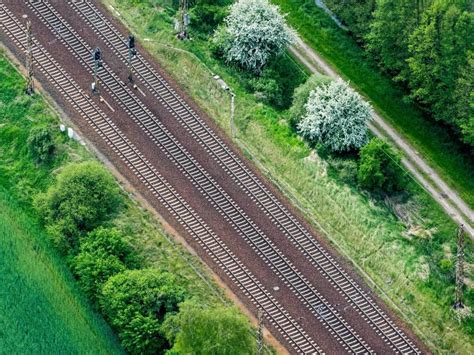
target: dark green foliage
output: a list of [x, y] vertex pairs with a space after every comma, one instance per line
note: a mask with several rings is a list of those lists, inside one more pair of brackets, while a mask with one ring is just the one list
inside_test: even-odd
[[92, 230], [103, 222], [118, 209], [121, 203], [121, 198], [117, 184], [111, 175], [99, 164], [95, 162], [86, 162], [67, 166], [58, 176], [55, 184], [49, 188], [47, 192], [38, 196], [36, 203], [38, 211], [42, 216], [56, 246], [64, 253], [74, 250], [78, 247], [78, 238], [84, 233]]
[[101, 299], [101, 307], [105, 315], [117, 332], [125, 350], [133, 354], [153, 354], [162, 353], [169, 345], [162, 332], [162, 326], [165, 316], [178, 310], [178, 304], [185, 300], [186, 294], [183, 288], [176, 285], [176, 280], [172, 274], [152, 269], [130, 270], [111, 277], [103, 287]]
[[210, 354], [239, 355], [256, 354], [256, 343], [248, 320], [234, 308], [229, 307], [217, 306], [210, 308], [205, 308], [195, 303], [189, 302], [181, 303], [179, 313], [173, 316], [167, 318], [163, 328], [169, 341], [175, 344], [170, 352], [174, 354], [190, 354], [201, 355]]
[[388, 143], [378, 138], [374, 138], [360, 150], [360, 160], [358, 174], [358, 179], [359, 183], [362, 187], [372, 191], [391, 193], [403, 189], [406, 184], [403, 171], [400, 166], [401, 157], [399, 153], [394, 150]]
[[[410, 57], [408, 61], [410, 70], [409, 83], [412, 90], [411, 96], [431, 109], [435, 118], [448, 123], [457, 129], [461, 126], [457, 114], [457, 102], [469, 102], [472, 89], [461, 92], [455, 90], [463, 70], [468, 64], [468, 50], [474, 50], [474, 42], [472, 38], [474, 34], [474, 13], [470, 13], [454, 3], [443, 1], [436, 1], [424, 14], [420, 26], [415, 30], [410, 38], [409, 45]], [[463, 107], [467, 111], [469, 107]]]
[[38, 127], [31, 129], [27, 142], [30, 153], [38, 163], [46, 162], [50, 160], [54, 152], [55, 148], [54, 138], [50, 129], [46, 127]]
[[199, 4], [191, 9], [191, 23], [190, 25], [192, 29], [206, 36], [211, 35], [217, 27], [224, 19], [229, 13], [228, 7], [220, 4], [215, 4], [214, 2], [198, 1], [200, 2], [204, 2], [203, 4]]
[[[430, 116], [451, 126], [456, 134], [467, 144], [474, 146], [474, 111], [473, 67], [472, 58], [474, 50], [474, 14], [471, 1], [462, 0], [418, 0], [414, 1], [404, 0], [367, 0], [363, 1], [349, 0], [328, 0], [328, 5], [349, 27], [358, 41], [364, 43], [370, 58], [374, 59], [379, 64], [380, 68], [410, 88], [410, 97], [423, 106]], [[368, 16], [370, 7], [374, 11]]]
[[339, 19], [345, 24], [346, 24], [355, 37], [360, 40], [368, 33], [373, 11], [375, 10], [376, 0], [325, 0], [324, 2], [332, 11], [336, 13]]
[[72, 267], [75, 274], [78, 277], [82, 290], [95, 302], [101, 291], [103, 284], [112, 276], [124, 271], [128, 268], [132, 268], [138, 266], [137, 257], [132, 248], [125, 240], [122, 234], [117, 229], [108, 229], [100, 227], [89, 233], [80, 240], [79, 252], [72, 260]]
[[319, 74], [315, 74], [310, 77], [302, 84], [295, 89], [293, 96], [293, 100], [289, 112], [290, 123], [294, 129], [296, 126], [302, 119], [306, 112], [304, 107], [308, 99], [310, 92], [314, 90], [317, 87], [323, 84], [328, 84], [331, 80], [330, 78]]

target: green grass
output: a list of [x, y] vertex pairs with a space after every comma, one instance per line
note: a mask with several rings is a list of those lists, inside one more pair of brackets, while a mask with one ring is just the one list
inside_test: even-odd
[[35, 219], [28, 216], [4, 190], [0, 190], [0, 272], [1, 278], [0, 301], [0, 354], [57, 353], [105, 354], [122, 353], [120, 346], [112, 332], [103, 319], [90, 308], [85, 299], [81, 296], [73, 279], [61, 260], [46, 243], [46, 235]]
[[316, 6], [314, 0], [270, 0], [274, 3], [279, 5], [284, 13], [288, 13], [287, 20], [291, 26], [296, 29], [308, 45], [312, 47], [358, 90], [365, 95], [381, 115], [405, 137], [440, 174], [452, 188], [458, 191], [467, 204], [474, 208], [474, 157], [449, 131], [447, 127], [442, 126], [423, 116], [422, 112], [415, 105], [408, 103], [404, 100], [405, 92], [386, 76], [382, 75], [374, 65], [367, 60], [363, 51], [347, 33], [336, 26], [327, 14]]
[[[364, 194], [351, 184], [347, 184], [341, 176], [341, 169], [334, 169], [336, 158], [323, 158], [313, 154], [310, 148], [297, 137], [287, 123], [287, 112], [277, 110], [260, 102], [245, 89], [245, 75], [235, 68], [226, 66], [211, 55], [207, 42], [197, 35], [192, 42], [180, 42], [175, 39], [172, 32], [172, 10], [159, 1], [143, 1], [138, 5], [131, 5], [131, 0], [102, 0], [120, 11], [122, 20], [126, 22], [163, 68], [167, 70], [199, 105], [229, 134], [229, 98], [211, 78], [208, 68], [222, 77], [232, 88], [236, 94], [236, 122], [241, 150], [252, 160], [263, 169], [264, 173], [271, 179], [302, 208], [310, 221], [345, 255], [356, 264], [364, 277], [369, 277], [377, 284], [376, 291], [394, 307], [406, 321], [412, 324], [416, 332], [433, 350], [465, 353], [474, 353], [472, 335], [474, 330], [472, 318], [460, 321], [452, 311], [453, 291], [452, 270], [442, 271], [439, 265], [442, 258], [454, 260], [456, 227], [451, 220], [431, 198], [414, 183], [409, 186], [413, 197], [404, 200], [387, 203]], [[397, 218], [390, 203], [407, 213], [404, 219]], [[471, 288], [466, 294], [468, 305], [473, 306], [473, 293]], [[472, 264], [472, 242], [467, 247], [468, 263]], [[192, 55], [166, 47], [171, 46], [191, 51]], [[288, 67], [288, 73], [294, 73], [300, 69], [293, 65]], [[472, 267], [467, 279], [472, 280]]]

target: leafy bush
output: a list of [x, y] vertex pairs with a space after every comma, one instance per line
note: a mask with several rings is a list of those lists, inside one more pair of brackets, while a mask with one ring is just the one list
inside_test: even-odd
[[211, 308], [206, 308], [191, 302], [184, 302], [180, 307], [179, 313], [173, 316], [167, 318], [163, 326], [168, 340], [175, 344], [170, 352], [180, 354], [225, 354], [240, 355], [255, 354], [256, 350], [255, 341], [248, 320], [243, 316], [234, 308], [219, 306], [214, 306]]
[[452, 273], [454, 268], [453, 263], [450, 259], [441, 259], [439, 263], [440, 268], [442, 272], [447, 273]]
[[121, 203], [121, 198], [117, 184], [111, 175], [99, 164], [95, 162], [87, 162], [68, 165], [57, 177], [55, 184], [49, 188], [47, 192], [38, 196], [36, 200], [36, 206], [44, 221], [57, 247], [64, 253], [77, 249], [79, 236], [92, 230], [106, 220], [112, 213], [116, 212]]
[[120, 232], [115, 229], [107, 229], [100, 227], [84, 236], [80, 241], [79, 254], [72, 259], [72, 265], [75, 275], [79, 278], [79, 282], [84, 292], [95, 302], [101, 291], [103, 284], [112, 276], [124, 271], [128, 268], [132, 268], [138, 266], [137, 258], [132, 248], [124, 239]]
[[367, 121], [371, 119], [371, 112], [370, 105], [363, 100], [360, 95], [350, 88], [348, 84], [340, 79], [339, 79], [328, 84], [320, 86], [311, 92], [307, 102], [304, 107], [306, 112], [302, 120], [298, 125], [298, 132], [312, 143], [320, 143], [326, 146], [331, 150], [335, 152], [344, 152], [359, 148], [367, 142]]
[[306, 82], [297, 87], [294, 92], [293, 97], [292, 105], [289, 111], [290, 123], [294, 129], [306, 114], [305, 106], [308, 100], [311, 91], [324, 84], [328, 84], [332, 81], [329, 77], [318, 74], [314, 74], [306, 80]]
[[237, 63], [244, 68], [256, 74], [261, 74], [263, 67], [267, 64], [271, 57], [281, 54], [288, 45], [294, 42], [295, 38], [295, 34], [286, 24], [284, 17], [280, 14], [278, 6], [272, 5], [266, 0], [240, 0], [231, 6], [230, 14], [225, 20], [225, 25], [219, 27], [214, 36], [213, 41], [221, 50], [225, 58], [229, 62], [233, 62]]
[[358, 173], [358, 181], [361, 186], [369, 190], [376, 191], [393, 192], [401, 190], [406, 186], [406, 180], [403, 172], [400, 167], [401, 163], [401, 155], [396, 151], [386, 142], [378, 138], [373, 138], [369, 143], [360, 150], [360, 161]]
[[129, 270], [111, 277], [103, 287], [100, 302], [103, 313], [117, 331], [122, 344], [125, 350], [133, 354], [151, 354], [162, 353], [169, 345], [163, 335], [162, 328], [162, 323], [167, 315], [178, 310], [178, 304], [185, 300], [186, 294], [183, 288], [177, 285], [174, 276], [168, 273], [150, 269], [142, 270]]
[[192, 28], [205, 35], [210, 35], [224, 19], [229, 13], [228, 8], [221, 5], [210, 3], [202, 3], [204, 4], [199, 4], [191, 9], [191, 15], [192, 15], [190, 24]]
[[27, 140], [28, 147], [31, 154], [38, 163], [46, 162], [51, 159], [55, 150], [55, 146], [54, 139], [52, 133], [50, 129], [45, 127], [34, 127], [30, 132], [29, 136]]

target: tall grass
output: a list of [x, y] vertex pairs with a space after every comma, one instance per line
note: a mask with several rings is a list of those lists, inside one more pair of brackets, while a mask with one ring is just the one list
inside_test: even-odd
[[[452, 271], [441, 271], [439, 264], [441, 259], [447, 258], [452, 261], [455, 250], [455, 226], [450, 219], [430, 197], [413, 184], [409, 188], [414, 196], [407, 201], [397, 203], [397, 207], [406, 212], [409, 218], [404, 221], [396, 217], [393, 209], [382, 201], [370, 197], [331, 173], [330, 159], [321, 158], [297, 137], [287, 123], [287, 113], [263, 104], [246, 91], [241, 79], [242, 75], [237, 69], [226, 66], [211, 55], [207, 42], [196, 37], [191, 42], [179, 42], [174, 38], [172, 28], [172, 10], [159, 1], [142, 1], [140, 7], [134, 7], [129, 0], [102, 0], [120, 11], [122, 18], [139, 38], [148, 40], [142, 42], [155, 57], [158, 62], [172, 75], [189, 94], [225, 131], [229, 133], [229, 97], [213, 81], [206, 66], [219, 75], [230, 85], [236, 94], [236, 123], [243, 153], [262, 167], [267, 175], [301, 206], [308, 218], [342, 253], [357, 265], [359, 272], [372, 279], [377, 285], [375, 289], [407, 321], [412, 324], [417, 334], [434, 349], [464, 353], [472, 353], [474, 348], [471, 338], [473, 331], [473, 319], [459, 321], [452, 311], [451, 304], [453, 300]], [[191, 51], [195, 55], [190, 55], [171, 49], [168, 45]], [[472, 242], [466, 247], [472, 264]], [[287, 75], [293, 75], [296, 67], [288, 67]], [[467, 301], [470, 306], [474, 303], [471, 291]], [[163, 4], [158, 9], [154, 4]]]

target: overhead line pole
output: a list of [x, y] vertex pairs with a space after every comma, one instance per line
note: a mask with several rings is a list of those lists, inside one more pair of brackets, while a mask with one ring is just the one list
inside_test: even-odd
[[28, 95], [32, 95], [34, 92], [33, 69], [33, 47], [32, 30], [31, 21], [27, 19], [26, 26], [27, 41], [26, 56], [27, 81], [27, 83], [25, 91]]
[[456, 273], [456, 283], [455, 300], [454, 307], [455, 309], [464, 308], [463, 299], [464, 272], [464, 226], [461, 224], [458, 230], [457, 247]]

